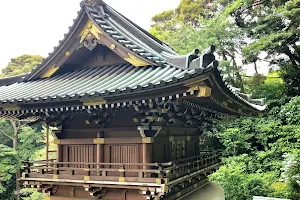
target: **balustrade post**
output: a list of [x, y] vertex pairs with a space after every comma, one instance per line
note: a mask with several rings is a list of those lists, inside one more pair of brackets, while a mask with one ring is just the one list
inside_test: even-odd
[[54, 163], [53, 168], [53, 177], [54, 179], [58, 179], [59, 172], [58, 165], [57, 163]]
[[162, 179], [164, 175], [163, 168], [160, 164], [158, 168], [158, 178]]
[[121, 165], [119, 170], [120, 174], [120, 177], [125, 177], [125, 166], [123, 165]]
[[86, 164], [84, 169], [85, 173], [85, 176], [90, 176], [90, 165], [88, 164]]
[[24, 166], [25, 164], [24, 168], [24, 172], [25, 174], [29, 174], [30, 173], [30, 169], [31, 163], [27, 162], [23, 162]]
[[[96, 168], [98, 169], [97, 172], [97, 176], [101, 175], [100, 174], [100, 170], [99, 169], [104, 167], [105, 166], [99, 164], [104, 162], [104, 146], [103, 142], [104, 144], [104, 138], [102, 138], [103, 141], [100, 142], [97, 142], [96, 147], [96, 153], [97, 151], [96, 160], [97, 163]], [[103, 133], [104, 132], [97, 132], [97, 140], [99, 137], [99, 141], [100, 141], [100, 138], [103, 137]]]

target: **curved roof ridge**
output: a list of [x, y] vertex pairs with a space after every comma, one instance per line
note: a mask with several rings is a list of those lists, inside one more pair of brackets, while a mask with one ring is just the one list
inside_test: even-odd
[[29, 73], [25, 73], [23, 74], [17, 75], [6, 77], [4, 77], [0, 78], [0, 86], [7, 86], [12, 84], [15, 83], [23, 81], [24, 79], [28, 74]]
[[54, 47], [52, 52], [48, 53], [48, 56], [45, 58], [43, 60], [38, 66], [29, 73], [27, 75], [24, 79], [24, 81], [26, 81], [28, 80], [41, 70], [42, 70], [45, 65], [53, 58], [53, 55], [57, 54], [60, 50], [65, 44], [66, 40], [68, 40], [72, 34], [75, 28], [80, 21], [83, 16], [84, 12], [85, 14], [85, 9], [83, 5], [81, 3], [80, 5], [81, 7], [79, 11], [77, 11], [77, 16], [74, 20], [73, 18], [73, 23], [70, 27], [69, 25], [69, 30], [68, 32], [64, 34], [64, 38], [61, 40], [59, 40], [58, 45]]

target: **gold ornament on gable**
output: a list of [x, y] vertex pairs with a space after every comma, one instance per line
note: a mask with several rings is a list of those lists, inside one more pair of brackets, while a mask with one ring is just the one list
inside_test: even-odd
[[59, 68], [58, 66], [54, 65], [53, 65], [39, 78], [48, 78], [52, 76]]
[[88, 21], [86, 25], [84, 27], [80, 33], [80, 43], [81, 43], [87, 38], [95, 37], [98, 40], [100, 40], [99, 34], [103, 34], [96, 26], [93, 22], [89, 21]]
[[137, 67], [140, 66], [146, 66], [150, 64], [138, 58], [132, 54], [130, 53], [128, 53], [128, 57], [123, 59], [125, 60], [133, 65]]

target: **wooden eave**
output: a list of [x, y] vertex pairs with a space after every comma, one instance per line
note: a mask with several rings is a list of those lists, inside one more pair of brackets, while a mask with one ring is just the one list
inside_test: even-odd
[[0, 87], [2, 86], [6, 86], [10, 85], [14, 83], [22, 82], [27, 74], [19, 74], [21, 75], [12, 76], [8, 77], [0, 78]]
[[[60, 96], [44, 98], [19, 101], [2, 102], [0, 111], [2, 115], [9, 113], [16, 114], [36, 112], [43, 112], [48, 110], [55, 111], [81, 110], [90, 107], [112, 108], [125, 107], [133, 103], [155, 101], [155, 99], [160, 99], [159, 101], [173, 102], [179, 100], [187, 106], [206, 111], [213, 113], [236, 115], [243, 115], [246, 113], [250, 115], [256, 115], [261, 112], [265, 108], [262, 106], [259, 107], [244, 100], [230, 90], [223, 81], [220, 81], [219, 72], [215, 65], [203, 72], [204, 71], [199, 70], [194, 74], [190, 74], [186, 73], [181, 79], [173, 78], [171, 82], [166, 82], [162, 81], [157, 85], [150, 84], [146, 87], [138, 87], [135, 89], [127, 89], [122, 91], [118, 90], [114, 91], [107, 91], [104, 93], [98, 93], [81, 95], [58, 97]], [[212, 93], [207, 95], [200, 94], [202, 89], [207, 89], [212, 91]]]

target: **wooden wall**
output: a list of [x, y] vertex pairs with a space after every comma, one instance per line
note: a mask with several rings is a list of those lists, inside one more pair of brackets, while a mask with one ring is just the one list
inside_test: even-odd
[[[139, 124], [133, 122], [133, 113], [129, 111], [125, 111], [123, 112], [115, 112], [113, 117], [104, 129], [103, 126], [94, 124], [88, 124], [84, 122], [88, 117], [87, 115], [82, 113], [77, 115], [68, 125], [64, 126], [60, 134], [57, 134], [58, 139], [73, 141], [75, 143], [61, 144], [60, 160], [66, 162], [74, 162], [95, 163], [100, 160], [96, 158], [98, 154], [103, 156], [102, 162], [109, 163], [143, 163], [143, 145], [140, 133], [138, 129]], [[199, 154], [199, 137], [200, 133], [198, 129], [189, 127], [179, 127], [177, 123], [174, 126], [170, 125], [162, 128], [157, 137], [154, 138], [154, 142], [147, 147], [149, 152], [146, 152], [153, 163], [156, 162], [167, 162], [194, 156]], [[98, 136], [106, 141], [97, 154], [97, 145], [93, 143], [93, 139], [98, 137]], [[82, 144], [84, 140], [90, 141], [90, 143]], [[84, 166], [82, 165], [72, 166], [73, 167], [79, 167], [84, 168]], [[126, 168], [138, 168], [135, 166], [130, 166]], [[115, 142], [109, 143], [108, 139]]]

